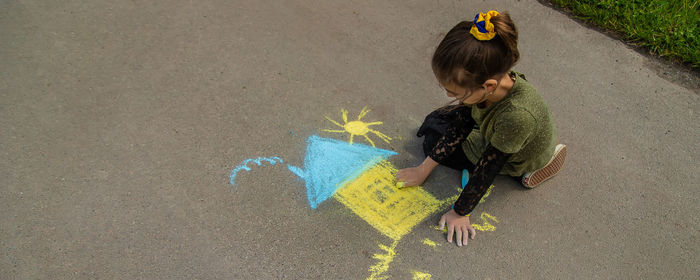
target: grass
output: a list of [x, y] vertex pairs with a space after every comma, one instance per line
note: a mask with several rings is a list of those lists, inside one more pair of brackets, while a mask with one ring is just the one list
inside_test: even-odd
[[700, 0], [550, 0], [555, 6], [566, 8], [579, 18], [605, 29], [620, 33], [627, 42], [644, 47], [654, 54], [687, 64], [696, 69], [700, 68]]

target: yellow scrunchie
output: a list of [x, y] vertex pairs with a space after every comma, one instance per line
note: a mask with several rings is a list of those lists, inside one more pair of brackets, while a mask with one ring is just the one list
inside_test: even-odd
[[497, 11], [491, 10], [485, 14], [483, 13], [479, 13], [475, 16], [474, 23], [473, 27], [471, 28], [470, 33], [477, 39], [483, 41], [487, 41], [492, 39], [497, 35], [494, 29], [494, 25], [490, 22], [491, 18], [500, 15]]

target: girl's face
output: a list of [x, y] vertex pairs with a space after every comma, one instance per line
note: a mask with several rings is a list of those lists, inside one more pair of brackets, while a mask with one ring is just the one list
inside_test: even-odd
[[474, 89], [467, 89], [463, 87], [457, 85], [453, 83], [446, 83], [441, 86], [446, 90], [447, 96], [458, 100], [462, 103], [468, 105], [472, 105], [480, 103], [484, 101], [486, 97], [486, 89], [482, 87]]

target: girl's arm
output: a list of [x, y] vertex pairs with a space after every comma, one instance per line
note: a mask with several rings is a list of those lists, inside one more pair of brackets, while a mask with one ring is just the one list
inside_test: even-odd
[[476, 206], [493, 182], [495, 178], [512, 154], [505, 154], [489, 144], [482, 155], [474, 170], [470, 176], [469, 181], [454, 205], [453, 208], [458, 215], [464, 216], [470, 213]]
[[452, 112], [442, 114], [456, 114], [452, 119], [448, 120], [438, 115], [442, 112], [437, 111], [428, 116], [418, 132], [418, 136], [424, 135], [424, 130], [429, 129], [433, 129], [437, 131], [434, 127], [446, 126], [444, 133], [437, 141], [434, 147], [427, 153], [427, 157], [419, 166], [410, 168], [401, 169], [397, 174], [397, 180], [401, 182], [406, 186], [413, 186], [422, 184], [436, 166], [441, 162], [443, 162], [452, 155], [466, 138], [474, 126], [474, 121], [471, 117], [471, 112], [470, 108], [466, 107], [460, 110], [458, 109]]
[[469, 238], [474, 239], [476, 232], [470, 222], [468, 214], [472, 211], [486, 192], [496, 176], [500, 171], [508, 159], [513, 154], [506, 154], [489, 145], [470, 176], [469, 182], [455, 203], [452, 209], [445, 213], [441, 218], [439, 222], [440, 230], [447, 226], [447, 241], [451, 243], [455, 234], [458, 246], [466, 245]]

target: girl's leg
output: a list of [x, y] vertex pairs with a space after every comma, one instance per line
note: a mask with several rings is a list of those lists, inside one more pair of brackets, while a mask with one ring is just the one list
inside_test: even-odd
[[555, 147], [555, 152], [548, 164], [544, 167], [535, 171], [526, 173], [522, 177], [521, 182], [525, 187], [530, 188], [534, 188], [541, 183], [549, 179], [557, 174], [562, 168], [565, 162], [567, 150], [566, 149], [566, 145], [560, 144]]
[[[460, 144], [460, 146], [450, 156], [445, 159], [437, 162], [440, 164], [460, 171], [466, 169], [471, 173], [474, 169], [474, 164], [470, 162], [464, 153]], [[429, 153], [433, 150], [437, 143], [444, 135], [434, 130], [426, 130], [424, 133], [423, 149], [424, 153], [427, 157]]]

